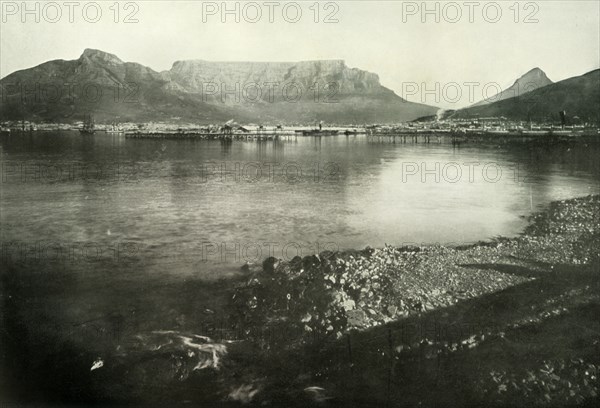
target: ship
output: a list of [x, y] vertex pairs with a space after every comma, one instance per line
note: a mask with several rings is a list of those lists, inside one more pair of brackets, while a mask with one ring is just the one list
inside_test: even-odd
[[325, 136], [336, 135], [340, 132], [337, 130], [330, 130], [316, 129], [313, 129], [309, 130], [302, 130], [302, 134], [306, 136]]
[[305, 136], [321, 136], [336, 135], [340, 132], [337, 130], [327, 129], [323, 130], [323, 121], [318, 122], [318, 128], [315, 128], [307, 130], [296, 130], [296, 132], [300, 133], [300, 132]]
[[91, 115], [87, 115], [84, 119], [83, 126], [79, 130], [81, 134], [88, 135], [93, 135], [95, 132], [95, 125], [93, 117]]

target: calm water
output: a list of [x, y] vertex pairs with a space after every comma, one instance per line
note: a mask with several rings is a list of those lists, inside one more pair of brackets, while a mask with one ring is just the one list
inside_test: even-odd
[[[453, 146], [446, 143], [404, 144], [359, 137], [292, 138], [275, 142], [162, 141], [128, 140], [121, 136], [100, 135], [82, 137], [77, 132], [0, 137], [1, 182], [0, 187], [1, 258], [0, 312], [9, 350], [5, 353], [17, 362], [6, 371], [15, 373], [16, 382], [9, 386], [21, 400], [71, 400], [90, 393], [91, 367], [96, 357], [111, 356], [126, 339], [153, 330], [167, 330], [213, 336], [213, 328], [231, 324], [224, 307], [230, 296], [231, 279], [217, 279], [237, 276], [244, 261], [260, 262], [269, 255], [287, 259], [326, 250], [413, 243], [464, 243], [518, 234], [525, 224], [524, 216], [553, 200], [599, 192], [598, 147]], [[158, 388], [150, 399], [162, 397]], [[65, 392], [65, 383], [76, 388]]]
[[468, 243], [501, 235], [514, 236], [524, 227], [524, 217], [550, 201], [599, 192], [598, 146], [580, 147], [552, 146], [539, 147], [462, 145], [458, 148], [446, 143], [417, 144], [383, 141], [362, 136], [310, 138], [304, 137], [265, 142], [173, 141], [133, 140], [111, 135], [82, 136], [73, 132], [4, 137], [0, 141], [2, 170], [1, 211], [3, 257], [42, 264], [59, 262], [69, 269], [92, 271], [110, 265], [152, 274], [206, 278], [229, 275], [245, 262], [260, 262], [269, 255], [288, 259], [329, 249], [343, 249], [409, 243]]

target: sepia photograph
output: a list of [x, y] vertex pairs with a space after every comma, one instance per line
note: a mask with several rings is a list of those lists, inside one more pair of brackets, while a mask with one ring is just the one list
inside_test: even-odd
[[509, 0], [485, 1], [319, 0], [182, 0], [0, 1], [0, 408], [120, 407], [334, 407], [339, 408], [600, 407], [600, 0]]

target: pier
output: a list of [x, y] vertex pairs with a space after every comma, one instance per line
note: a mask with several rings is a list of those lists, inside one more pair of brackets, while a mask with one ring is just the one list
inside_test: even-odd
[[289, 136], [293, 136], [293, 134], [285, 133], [281, 132], [277, 133], [273, 132], [257, 133], [217, 133], [195, 132], [126, 132], [124, 137], [135, 139], [175, 139], [182, 140], [186, 139], [205, 140], [276, 140], [282, 137]]

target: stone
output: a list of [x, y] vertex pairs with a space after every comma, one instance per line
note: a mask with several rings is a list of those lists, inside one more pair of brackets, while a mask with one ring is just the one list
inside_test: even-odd
[[398, 309], [396, 306], [392, 305], [391, 305], [387, 307], [387, 312], [390, 317], [395, 317], [396, 314]]
[[365, 312], [357, 309], [358, 310], [352, 310], [347, 312], [346, 315], [347, 313], [348, 324], [351, 326], [362, 326], [367, 324], [368, 323], [367, 316]]
[[268, 257], [263, 263], [263, 271], [267, 273], [274, 273], [275, 270], [279, 264], [279, 260], [273, 257]]

